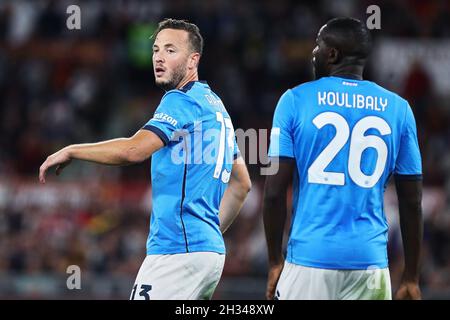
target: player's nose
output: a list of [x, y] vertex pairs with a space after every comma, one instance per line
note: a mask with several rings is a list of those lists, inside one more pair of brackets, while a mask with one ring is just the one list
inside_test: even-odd
[[155, 52], [153, 57], [154, 61], [154, 62], [159, 63], [160, 63], [164, 62], [164, 58], [162, 53], [160, 52]]

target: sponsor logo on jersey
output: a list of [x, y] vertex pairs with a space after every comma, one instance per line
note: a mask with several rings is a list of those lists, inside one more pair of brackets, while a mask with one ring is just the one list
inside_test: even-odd
[[161, 112], [162, 113], [155, 113], [153, 117], [153, 119], [159, 121], [163, 122], [167, 122], [175, 127], [178, 121], [172, 117], [166, 114]]

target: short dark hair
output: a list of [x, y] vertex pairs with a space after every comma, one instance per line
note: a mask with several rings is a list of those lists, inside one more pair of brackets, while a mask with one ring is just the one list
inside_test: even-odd
[[364, 23], [357, 19], [348, 17], [341, 17], [329, 20], [326, 24], [321, 36], [327, 46], [333, 47], [339, 50], [343, 56], [343, 57], [359, 59], [365, 60], [370, 54], [372, 46], [372, 42], [370, 32]]
[[158, 26], [155, 32], [151, 38], [155, 38], [160, 31], [165, 29], [169, 29], [184, 30], [188, 32], [188, 36], [191, 48], [192, 48], [193, 52], [197, 52], [202, 54], [203, 50], [203, 37], [201, 36], [199, 28], [195, 24], [191, 23], [186, 20], [182, 20], [167, 18], [160, 22], [159, 22]]

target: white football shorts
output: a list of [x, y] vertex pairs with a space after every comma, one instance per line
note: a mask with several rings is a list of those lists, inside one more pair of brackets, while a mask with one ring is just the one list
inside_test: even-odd
[[193, 252], [189, 253], [160, 255], [147, 255], [142, 264], [138, 273], [129, 300], [209, 300], [213, 294], [222, 274], [225, 260], [225, 255], [212, 252]]
[[382, 269], [374, 267], [363, 270], [333, 270], [307, 267], [290, 263], [286, 261], [278, 282], [274, 298], [282, 300], [392, 300], [390, 275], [388, 267]]

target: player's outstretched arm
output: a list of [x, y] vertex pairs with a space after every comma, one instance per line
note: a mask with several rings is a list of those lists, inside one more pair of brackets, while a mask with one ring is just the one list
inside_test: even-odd
[[[264, 224], [266, 239], [268, 250], [269, 268], [266, 295], [266, 299], [273, 299], [275, 292], [276, 286], [283, 268], [284, 258], [282, 251], [283, 234], [286, 220], [287, 208], [286, 204], [287, 196], [287, 189], [292, 181], [293, 173], [295, 169], [295, 162], [290, 160], [279, 162], [278, 171], [275, 175], [270, 175], [266, 177], [264, 194], [263, 213]], [[271, 161], [280, 161], [276, 158], [272, 158]]]
[[421, 292], [419, 286], [420, 262], [420, 257], [422, 242], [423, 226], [421, 202], [422, 198], [422, 180], [410, 180], [400, 179], [397, 176], [395, 180], [399, 205], [400, 223], [404, 252], [405, 267], [400, 285], [395, 295], [395, 299], [421, 299]]
[[229, 183], [227, 188], [221, 201], [219, 212], [220, 229], [223, 234], [229, 227], [237, 216], [241, 209], [248, 193], [251, 188], [251, 181], [243, 158], [239, 156], [233, 163], [232, 171]]
[[53, 166], [57, 166], [55, 174], [59, 175], [62, 169], [70, 163], [72, 159], [76, 159], [94, 162], [109, 165], [126, 165], [141, 162], [150, 157], [154, 152], [164, 146], [163, 142], [157, 135], [150, 131], [146, 130], [139, 130], [135, 135], [129, 138], [121, 138], [95, 143], [91, 143], [71, 145], [64, 148], [49, 156], [41, 166], [39, 173], [39, 179], [41, 183], [45, 183], [46, 171]]

